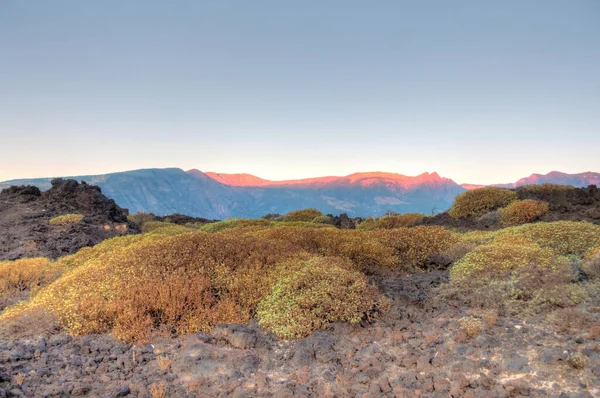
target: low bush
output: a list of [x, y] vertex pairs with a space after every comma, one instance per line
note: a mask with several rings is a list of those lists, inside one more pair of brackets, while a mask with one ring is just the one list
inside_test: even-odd
[[585, 257], [582, 267], [584, 271], [590, 276], [595, 279], [600, 278], [600, 247], [596, 246], [588, 250]]
[[283, 221], [289, 222], [290, 221], [304, 221], [309, 222], [313, 220], [317, 217], [323, 215], [321, 211], [313, 208], [307, 208], [307, 209], [292, 211], [283, 216]]
[[551, 266], [539, 264], [535, 262], [512, 269], [504, 269], [500, 272], [492, 270], [486, 273], [473, 274], [467, 278], [453, 278], [449, 283], [442, 286], [439, 291], [441, 298], [458, 302], [470, 307], [485, 310], [493, 309], [519, 316], [547, 312], [562, 308], [573, 307], [587, 299], [589, 295], [587, 286], [573, 282], [573, 267], [568, 261], [558, 258]]
[[294, 339], [306, 337], [313, 331], [321, 329], [334, 322], [348, 322], [354, 325], [376, 313], [384, 301], [376, 288], [369, 285], [364, 275], [352, 270], [346, 259], [319, 257], [306, 261], [298, 270], [282, 278], [274, 287], [270, 295], [260, 302], [257, 313], [260, 326], [271, 331], [279, 337], [285, 339]]
[[34, 293], [41, 288], [51, 283], [61, 275], [62, 270], [59, 264], [53, 262], [46, 258], [28, 258], [12, 261], [6, 261], [0, 262], [0, 311], [6, 307], [28, 297], [30, 293]]
[[503, 225], [519, 225], [532, 222], [548, 212], [549, 208], [548, 204], [544, 202], [528, 199], [526, 200], [519, 200], [513, 202], [501, 210], [501, 216], [500, 220]]
[[66, 214], [64, 215], [58, 216], [53, 218], [49, 220], [49, 224], [52, 225], [59, 225], [63, 226], [67, 225], [76, 224], [82, 221], [84, 217], [82, 214]]
[[329, 216], [325, 215], [315, 217], [312, 221], [314, 223], [327, 224], [331, 224], [333, 223], [333, 219]]
[[394, 266], [397, 262], [392, 250], [384, 245], [376, 239], [359, 231], [353, 230], [339, 230], [333, 227], [329, 228], [311, 228], [278, 226], [273, 228], [254, 231], [253, 235], [262, 239], [277, 240], [294, 244], [298, 250], [320, 255], [344, 257], [352, 261], [359, 270], [369, 272], [374, 268], [389, 268]]
[[112, 331], [116, 337], [128, 341], [146, 341], [154, 330], [165, 330], [171, 333], [206, 331], [220, 323], [247, 322], [254, 314], [258, 302], [269, 293], [276, 280], [272, 271], [278, 263], [295, 255], [301, 255], [295, 247], [287, 242], [260, 240], [250, 236], [235, 237], [199, 232], [194, 232], [171, 237], [156, 237], [113, 249], [97, 257], [92, 256], [83, 264], [69, 272], [41, 291], [26, 306], [7, 309], [0, 318], [2, 322], [20, 315], [23, 311], [40, 308], [50, 311], [70, 333], [74, 335]]
[[410, 228], [401, 228], [386, 230], [377, 230], [363, 233], [367, 236], [370, 236], [383, 245], [392, 249], [397, 257], [397, 264], [403, 266], [422, 266], [430, 255], [437, 255], [457, 244], [460, 240], [460, 235], [438, 226], [418, 226]]
[[489, 244], [478, 246], [453, 265], [450, 271], [450, 276], [453, 281], [485, 275], [496, 274], [500, 272], [504, 273], [533, 264], [537, 264], [543, 266], [550, 266], [555, 258], [555, 254], [551, 250], [542, 248], [533, 243], [525, 243], [515, 244], [515, 242], [502, 241]]
[[485, 187], [464, 192], [456, 197], [452, 206], [448, 213], [451, 217], [456, 219], [463, 218], [472, 218], [479, 217], [489, 212], [500, 208], [506, 206], [513, 201], [517, 200], [517, 194], [513, 191], [505, 189], [493, 187]]
[[386, 229], [390, 229], [410, 227], [420, 224], [425, 217], [423, 214], [417, 213], [405, 213], [405, 214], [385, 216], [378, 219], [368, 218], [358, 225], [358, 229], [365, 230]]
[[532, 224], [528, 224], [516, 227], [506, 228], [497, 232], [496, 239], [510, 235], [519, 235], [523, 236], [542, 247], [550, 249], [561, 255], [565, 256], [569, 255], [584, 256], [588, 250], [600, 244], [600, 226], [586, 222], [560, 221], [554, 222], [543, 222]]
[[154, 214], [145, 212], [137, 212], [127, 217], [129, 221], [133, 222], [141, 226], [148, 222], [154, 221], [155, 217]]

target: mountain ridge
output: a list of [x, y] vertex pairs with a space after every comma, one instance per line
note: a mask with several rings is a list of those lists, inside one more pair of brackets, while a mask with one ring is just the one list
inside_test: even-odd
[[[212, 219], [220, 219], [230, 217], [260, 217], [269, 213], [284, 213], [301, 208], [314, 207], [325, 213], [338, 214], [345, 212], [354, 217], [379, 216], [387, 211], [433, 213], [448, 209], [456, 196], [466, 190], [481, 186], [476, 184], [459, 184], [434, 172], [427, 172], [414, 176], [379, 171], [354, 173], [346, 176], [330, 176], [291, 180], [271, 181], [246, 173], [233, 174], [210, 172], [205, 173], [196, 169], [185, 171], [179, 168], [133, 170], [99, 175], [68, 177], [99, 186], [104, 194], [132, 212], [145, 211], [160, 215], [176, 213]], [[600, 183], [600, 173], [588, 172], [573, 174], [552, 172], [545, 175], [533, 174], [510, 184], [493, 184], [500, 187], [512, 188], [530, 183], [554, 183], [584, 186]], [[5, 181], [0, 183], [0, 189], [14, 185], [34, 185], [43, 190], [50, 188], [51, 178], [38, 178]]]

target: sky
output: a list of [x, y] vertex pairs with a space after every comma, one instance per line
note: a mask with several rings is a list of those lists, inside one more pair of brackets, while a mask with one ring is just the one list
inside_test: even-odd
[[0, 0], [0, 181], [18, 178], [97, 174], [142, 168], [173, 167], [230, 173], [243, 172], [274, 180], [380, 171], [413, 175], [435, 171], [460, 183], [509, 183], [532, 173], [600, 171], [600, 2], [596, 0], [410, 1], [305, 0], [301, 1], [167, 1], [138, 0], [70, 1]]

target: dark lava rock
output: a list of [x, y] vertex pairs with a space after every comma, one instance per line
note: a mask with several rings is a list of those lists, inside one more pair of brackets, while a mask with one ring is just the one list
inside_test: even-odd
[[[56, 258], [76, 252], [82, 247], [91, 246], [111, 237], [140, 232], [139, 226], [127, 220], [127, 210], [121, 208], [112, 200], [103, 195], [99, 187], [89, 185], [85, 182], [79, 183], [74, 180], [55, 179], [48, 191], [42, 192], [36, 187], [30, 186], [10, 187], [0, 191], [0, 260], [12, 260], [29, 257], [43, 257]], [[48, 224], [51, 218], [69, 213], [84, 214], [83, 220], [76, 224], [62, 226]]]

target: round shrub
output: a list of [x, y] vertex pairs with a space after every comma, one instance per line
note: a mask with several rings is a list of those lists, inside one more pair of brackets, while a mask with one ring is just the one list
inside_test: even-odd
[[334, 221], [333, 220], [330, 216], [324, 215], [323, 215], [315, 217], [312, 221], [313, 223], [330, 224]]
[[551, 249], [562, 256], [573, 255], [584, 256], [588, 250], [595, 246], [600, 245], [600, 226], [586, 222], [560, 221], [554, 222], [543, 222], [504, 229], [497, 232], [497, 238], [509, 235], [521, 235], [529, 239], [542, 247]]
[[310, 335], [312, 331], [321, 329], [334, 322], [347, 322], [355, 324], [368, 317], [379, 308], [383, 300], [375, 287], [369, 285], [364, 275], [359, 272], [349, 269], [348, 260], [336, 258], [318, 257], [304, 262], [300, 269], [282, 278], [274, 287], [271, 293], [259, 304], [257, 314], [260, 326], [272, 332], [282, 339], [298, 339]]
[[397, 257], [399, 265], [411, 265], [422, 266], [430, 255], [437, 255], [457, 244], [460, 240], [460, 235], [438, 226], [420, 226], [411, 228], [401, 228], [386, 230], [377, 230], [364, 233], [372, 237], [383, 245], [392, 249]]
[[513, 202], [501, 210], [501, 223], [504, 225], [518, 225], [533, 222], [543, 215], [548, 212], [549, 208], [548, 204], [545, 202], [527, 199], [528, 200], [518, 200]]
[[457, 196], [451, 208], [448, 213], [452, 217], [456, 219], [467, 217], [472, 218], [481, 216], [489, 212], [505, 206], [518, 198], [515, 192], [505, 189], [493, 187], [485, 187], [467, 191]]
[[290, 221], [304, 221], [309, 222], [313, 220], [317, 217], [324, 215], [319, 210], [312, 208], [306, 208], [308, 209], [298, 210], [290, 212], [283, 217], [283, 221], [289, 222]]
[[66, 214], [64, 215], [58, 216], [53, 218], [49, 220], [49, 224], [54, 225], [60, 225], [62, 226], [74, 224], [78, 223], [82, 221], [84, 217], [82, 214]]
[[450, 271], [450, 276], [452, 281], [458, 281], [473, 277], [484, 276], [491, 276], [535, 264], [542, 267], [550, 266], [555, 258], [555, 254], [549, 249], [543, 248], [533, 243], [529, 243], [523, 240], [519, 242], [509, 241], [500, 241], [478, 246], [453, 265]]

